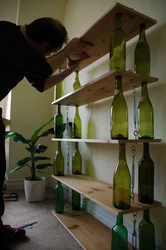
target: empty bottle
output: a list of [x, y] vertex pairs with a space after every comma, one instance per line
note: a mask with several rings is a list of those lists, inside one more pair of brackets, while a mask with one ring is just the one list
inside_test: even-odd
[[75, 81], [73, 85], [74, 90], [76, 90], [80, 88], [81, 86], [79, 78], [79, 71], [77, 71], [79, 70], [75, 71]]
[[79, 113], [79, 107], [76, 106], [75, 117], [74, 116], [73, 129], [72, 127], [73, 132], [72, 133], [74, 138], [81, 138], [82, 136], [82, 124], [81, 119]]
[[57, 106], [57, 112], [54, 117], [54, 134], [55, 138], [63, 138], [63, 116], [61, 112], [61, 106], [59, 103]]
[[80, 193], [79, 193], [72, 189], [72, 209], [75, 210], [80, 210]]
[[121, 13], [116, 13], [115, 18], [115, 27], [111, 36], [110, 45], [110, 70], [114, 70], [118, 68], [118, 69], [125, 70], [126, 68], [126, 37], [124, 31], [122, 30], [121, 23]]
[[77, 141], [75, 144], [75, 149], [74, 153], [72, 157], [72, 173], [78, 175], [80, 175], [82, 172], [82, 159], [79, 149], [79, 145]]
[[127, 104], [124, 97], [122, 89], [122, 78], [121, 76], [117, 76], [115, 77], [116, 81], [116, 85], [115, 94], [112, 102], [110, 114], [110, 119], [111, 135], [111, 139], [128, 139], [128, 111]]
[[149, 210], [145, 210], [143, 213], [143, 220], [140, 222], [139, 227], [139, 250], [154, 250], [156, 249], [155, 244], [155, 229], [153, 224], [150, 219]]
[[[56, 89], [54, 92], [54, 100], [56, 100], [60, 98], [64, 95], [64, 81], [59, 82], [58, 85], [57, 83], [55, 87]], [[61, 67], [60, 69], [59, 67], [59, 74], [62, 70]]]
[[59, 176], [63, 176], [64, 174], [64, 159], [61, 148], [61, 143], [62, 142], [58, 141], [58, 148], [55, 155], [54, 162], [54, 175]]
[[128, 250], [128, 232], [126, 228], [123, 224], [123, 216], [121, 215], [119, 216], [117, 216], [117, 220], [116, 224], [112, 229], [112, 237], [111, 246], [111, 250]]
[[129, 169], [126, 161], [125, 144], [121, 144], [120, 142], [119, 147], [119, 158], [117, 166], [114, 172], [113, 181], [113, 204], [115, 208], [122, 209], [126, 209], [130, 208], [131, 187], [131, 178]]
[[61, 182], [58, 181], [58, 184], [56, 185], [55, 192], [55, 209], [56, 213], [60, 213], [59, 214], [64, 212], [64, 190], [62, 184], [61, 186]]
[[141, 203], [150, 204], [152, 204], [154, 200], [154, 163], [152, 159], [150, 158], [149, 149], [149, 143], [144, 143], [143, 157], [141, 159], [138, 164], [138, 198]]

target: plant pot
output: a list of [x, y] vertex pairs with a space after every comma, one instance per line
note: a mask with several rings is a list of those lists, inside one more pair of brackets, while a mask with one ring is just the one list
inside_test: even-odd
[[46, 178], [42, 176], [40, 177], [36, 177], [38, 178], [34, 181], [32, 181], [30, 177], [26, 177], [24, 180], [24, 185], [25, 197], [28, 202], [33, 202], [42, 201], [44, 200], [45, 188], [45, 180]]

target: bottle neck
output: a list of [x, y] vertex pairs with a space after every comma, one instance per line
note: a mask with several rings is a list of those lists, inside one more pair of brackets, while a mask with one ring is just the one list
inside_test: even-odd
[[62, 72], [62, 68], [60, 67], [58, 70], [59, 73]]
[[115, 94], [119, 94], [117, 93], [122, 92], [122, 77], [121, 76], [117, 76], [115, 77], [116, 81], [116, 89]]
[[126, 160], [126, 156], [125, 143], [120, 143], [119, 146], [119, 160], [127, 161]]
[[74, 72], [76, 73], [75, 76], [75, 81], [79, 81], [79, 71], [78, 70]]
[[149, 210], [145, 210], [143, 213], [143, 217], [145, 219], [143, 220], [150, 221], [150, 217]]
[[61, 186], [61, 182], [59, 180], [58, 182], [58, 186]]
[[61, 105], [59, 103], [57, 106], [57, 112], [60, 113], [61, 113]]
[[140, 31], [139, 40], [146, 39], [145, 32], [145, 25], [146, 24], [142, 23], [140, 25]]
[[150, 97], [148, 95], [147, 82], [143, 82], [141, 83], [142, 87], [142, 97], [146, 98]]
[[79, 107], [77, 105], [76, 108], [75, 115], [78, 116], [79, 116]]
[[123, 225], [123, 216], [122, 215], [118, 215], [117, 218], [117, 225], [120, 225], [118, 226]]
[[58, 141], [58, 151], [61, 152], [61, 143], [62, 142]]
[[79, 151], [77, 150], [79, 150], [79, 145], [77, 141], [75, 144], [75, 150]]
[[121, 13], [116, 13], [115, 18], [115, 29], [121, 29]]
[[144, 143], [144, 147], [143, 154], [144, 157], [149, 157], [150, 156], [149, 153], [149, 143]]

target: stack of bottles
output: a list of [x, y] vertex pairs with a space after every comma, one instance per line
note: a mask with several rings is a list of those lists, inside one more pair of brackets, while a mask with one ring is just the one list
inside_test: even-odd
[[[128, 107], [123, 93], [122, 84], [123, 79], [121, 75], [117, 75], [115, 78], [116, 85], [115, 90], [115, 94], [111, 105], [110, 114], [110, 135], [111, 139], [122, 140], [119, 144], [119, 157], [117, 166], [114, 172], [113, 181], [113, 204], [116, 209], [129, 209], [131, 204], [131, 176], [126, 159], [125, 146], [123, 140], [128, 139], [128, 132], [129, 128], [128, 123]], [[138, 164], [138, 201], [145, 204], [152, 204], [154, 201], [154, 163], [150, 156], [149, 149], [149, 143], [143, 143], [143, 155]], [[147, 82], [143, 81], [141, 84], [141, 98], [137, 110], [138, 139], [154, 139], [154, 122], [153, 107], [148, 94]], [[115, 70], [117, 69], [126, 70], [126, 37], [121, 25], [121, 21], [122, 17], [121, 13], [116, 13], [115, 18], [115, 27], [110, 40], [110, 70]], [[135, 73], [147, 76], [150, 76], [150, 51], [148, 43], [146, 39], [145, 30], [146, 29], [145, 24], [141, 23], [140, 26], [140, 32], [139, 39], [136, 46], [134, 60]], [[143, 219], [139, 225], [139, 250], [151, 249], [155, 249], [155, 232], [153, 223], [150, 221], [149, 210], [145, 210], [143, 213]], [[123, 249], [128, 249], [128, 235], [127, 230], [123, 224], [123, 216], [117, 216], [117, 223], [112, 229], [112, 250]]]

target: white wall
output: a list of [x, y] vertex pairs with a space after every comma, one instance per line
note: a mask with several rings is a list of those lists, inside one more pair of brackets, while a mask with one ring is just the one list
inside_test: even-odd
[[[26, 79], [23, 79], [16, 87], [12, 92], [11, 109], [11, 131], [16, 131], [22, 134], [27, 138], [29, 138], [34, 130], [34, 129], [38, 127], [49, 120], [52, 116], [51, 103], [53, 99], [53, 89], [47, 91], [43, 93], [38, 92], [30, 85]], [[20, 0], [20, 4], [18, 20], [18, 24], [21, 25], [27, 24], [37, 18], [49, 16], [57, 19], [63, 22], [64, 12], [65, 12], [66, 0], [60, 0], [62, 1], [54, 0], [32, 0], [28, 1], [24, 0]], [[16, 144], [10, 139], [10, 170], [16, 167], [16, 163], [19, 159], [23, 159], [27, 154], [24, 145], [20, 144]], [[9, 180], [18, 179], [24, 179], [25, 175], [29, 174], [29, 169], [25, 169], [9, 175]], [[50, 137], [42, 138], [41, 142], [49, 146], [48, 149], [44, 155], [49, 157], [51, 154], [51, 144]]]
[[[162, 138], [162, 144], [151, 144], [150, 149], [152, 158], [155, 164], [155, 198], [163, 203], [163, 208], [151, 209], [151, 217], [156, 227], [156, 240], [157, 244], [165, 242], [166, 228], [165, 221], [166, 211], [165, 207], [166, 203], [166, 198], [165, 194], [166, 190], [166, 173], [165, 169], [166, 165], [166, 117], [165, 113], [166, 107], [166, 85], [165, 71], [166, 51], [165, 47], [166, 41], [166, 35], [165, 31], [166, 27], [166, 20], [165, 16], [166, 2], [162, 0], [157, 1], [153, 0], [140, 1], [125, 0], [119, 2], [157, 20], [158, 24], [147, 31], [147, 37], [151, 51], [151, 75], [159, 78], [159, 82], [149, 85], [149, 94], [154, 108], [155, 120], [155, 138]], [[70, 0], [68, 3], [64, 20], [64, 24], [68, 30], [70, 38], [80, 36], [113, 5], [117, 1], [109, 0]], [[114, 145], [88, 145], [81, 143], [80, 148], [84, 160], [83, 165], [87, 173], [107, 182], [112, 183], [113, 172], [117, 163], [118, 151], [118, 146]], [[105, 100], [81, 107], [80, 112], [82, 120], [83, 130], [83, 137], [102, 138], [109, 138], [109, 120], [110, 106], [112, 101], [112, 97]], [[108, 71], [108, 55], [100, 62], [90, 66], [80, 72], [80, 80], [82, 85]], [[127, 69], [133, 69], [134, 50], [138, 36], [128, 43], [127, 48]], [[132, 93], [130, 92], [125, 94], [129, 109], [130, 119], [130, 139], [132, 136], [133, 127], [132, 118]], [[74, 79], [74, 73], [69, 77], [65, 80], [65, 94], [73, 91], [72, 86]], [[137, 164], [142, 155], [142, 145], [137, 145], [136, 161], [136, 182], [135, 191], [137, 192], [138, 185], [137, 182]], [[127, 145], [127, 160], [131, 171], [131, 145]], [[132, 215], [126, 215], [123, 219], [131, 225], [132, 221]], [[74, 108], [71, 107], [69, 113], [72, 121], [74, 113]], [[140, 99], [140, 88], [137, 91], [137, 103]], [[142, 215], [142, 211], [138, 215], [138, 220], [137, 227]]]

